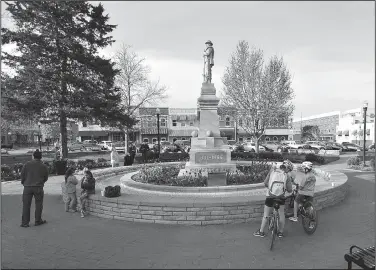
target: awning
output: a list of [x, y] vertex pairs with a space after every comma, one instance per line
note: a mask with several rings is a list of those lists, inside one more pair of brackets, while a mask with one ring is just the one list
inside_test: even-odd
[[349, 130], [346, 130], [342, 133], [346, 136], [349, 136]]
[[185, 115], [179, 115], [179, 120], [183, 121], [187, 120], [187, 116]]
[[169, 136], [176, 137], [191, 137], [192, 132], [194, 131], [198, 131], [198, 129], [170, 129]]
[[178, 116], [176, 115], [171, 115], [171, 119], [173, 120], [177, 120], [178, 118]]
[[[156, 128], [141, 128], [141, 134], [151, 134], [155, 135], [158, 134], [158, 129]], [[160, 128], [159, 130], [159, 134], [166, 134], [168, 133], [168, 129], [166, 128]]]
[[342, 131], [337, 131], [337, 135], [340, 136], [342, 136]]
[[370, 135], [370, 129], [366, 129], [366, 135]]
[[109, 132], [107, 131], [91, 130], [93, 131], [80, 131], [78, 132], [78, 136], [108, 136], [109, 134]]

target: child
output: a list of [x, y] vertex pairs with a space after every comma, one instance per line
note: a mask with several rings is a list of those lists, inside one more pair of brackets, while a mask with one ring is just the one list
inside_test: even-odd
[[304, 161], [301, 165], [297, 170], [296, 177], [294, 181], [298, 186], [297, 194], [294, 201], [294, 216], [288, 219], [296, 223], [298, 221], [297, 217], [297, 213], [299, 205], [303, 203], [304, 200], [313, 201], [314, 191], [315, 189], [316, 179], [315, 175], [319, 175], [326, 180], [330, 179], [330, 174], [317, 169], [313, 169], [313, 165], [310, 161]]
[[279, 168], [273, 166], [267, 176], [264, 182], [265, 186], [268, 187], [265, 203], [263, 216], [261, 224], [260, 229], [253, 234], [254, 236], [265, 237], [264, 229], [267, 223], [268, 218], [273, 208], [274, 200], [277, 198], [282, 201], [279, 210], [279, 218], [280, 216], [279, 225], [279, 231], [277, 234], [278, 237], [283, 237], [283, 232], [285, 221], [285, 215], [284, 211], [285, 205], [284, 203], [285, 199], [285, 191], [292, 192], [292, 178], [290, 173], [293, 169], [293, 164], [289, 160], [285, 160]]
[[86, 204], [88, 199], [88, 195], [91, 194], [95, 194], [95, 180], [92, 174], [88, 168], [84, 168], [84, 176], [81, 181], [81, 194], [80, 198], [81, 208], [81, 217], [84, 218], [85, 216], [86, 208]]
[[65, 174], [65, 183], [67, 196], [67, 200], [65, 204], [65, 211], [68, 212], [70, 207], [74, 212], [77, 212], [77, 204], [76, 185], [78, 184], [78, 180], [76, 178], [73, 174], [76, 171], [72, 168], [68, 168]]

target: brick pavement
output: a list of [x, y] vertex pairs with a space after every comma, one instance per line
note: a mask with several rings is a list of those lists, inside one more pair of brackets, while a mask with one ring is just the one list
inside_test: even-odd
[[[300, 223], [298, 224], [287, 222], [285, 239], [278, 239], [273, 253], [268, 250], [269, 238], [254, 238], [251, 233], [259, 227], [259, 222], [254, 223], [197, 227], [173, 225], [131, 223], [117, 220], [108, 220], [95, 217], [80, 218], [78, 214], [64, 212], [60, 196], [48, 193], [45, 198], [44, 217], [49, 223], [39, 227], [19, 228], [21, 213], [21, 197], [19, 192], [2, 196], [2, 267], [9, 268], [180, 268], [328, 268], [342, 268], [346, 266], [343, 256], [351, 244], [366, 246], [374, 244], [375, 183], [356, 177], [359, 173], [345, 172], [349, 178], [350, 189], [348, 197], [343, 203], [320, 211], [319, 227], [314, 235], [309, 236], [304, 233]], [[2, 185], [3, 191], [8, 189]]]

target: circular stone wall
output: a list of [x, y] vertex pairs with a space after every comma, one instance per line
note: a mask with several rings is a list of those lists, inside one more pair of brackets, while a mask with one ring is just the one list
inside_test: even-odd
[[[122, 187], [122, 196], [115, 198], [107, 198], [98, 194], [90, 196], [88, 210], [90, 214], [98, 217], [136, 222], [191, 225], [203, 225], [237, 223], [241, 223], [258, 220], [262, 217], [266, 190], [260, 184], [236, 186], [194, 188], [159, 186], [138, 183], [132, 180], [134, 186]], [[330, 170], [331, 176], [331, 181], [316, 185], [314, 204], [318, 210], [337, 204], [345, 198], [348, 190], [347, 176], [342, 173]], [[141, 166], [134, 166], [101, 170], [93, 173], [97, 179], [104, 179], [109, 176], [118, 175], [136, 171]], [[157, 164], [163, 166], [182, 163]], [[143, 186], [147, 185], [147, 189], [139, 188]], [[149, 166], [155, 166], [155, 164], [150, 164]], [[211, 188], [212, 192], [208, 192]]]

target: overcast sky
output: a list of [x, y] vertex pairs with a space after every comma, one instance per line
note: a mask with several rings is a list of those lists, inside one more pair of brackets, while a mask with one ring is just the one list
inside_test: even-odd
[[195, 107], [199, 96], [202, 80], [204, 43], [209, 39], [213, 42], [215, 50], [215, 65], [213, 69], [213, 80], [218, 93], [222, 88], [221, 78], [230, 56], [235, 49], [239, 40], [247, 40], [250, 45], [263, 50], [267, 58], [274, 54], [283, 57], [293, 76], [293, 87], [295, 91], [295, 117], [308, 116], [332, 111], [352, 109], [361, 106], [364, 100], [369, 100], [370, 107], [374, 107], [375, 93], [375, 2], [325, 2], [321, 1], [315, 2], [230, 2], [122, 2], [110, 1], [102, 3], [110, 17], [110, 23], [118, 25], [113, 33], [116, 43], [106, 49], [106, 55], [112, 55], [123, 43], [132, 46], [134, 50], [146, 59], [152, 70], [152, 77], [158, 79], [169, 88], [167, 105], [171, 107]]

